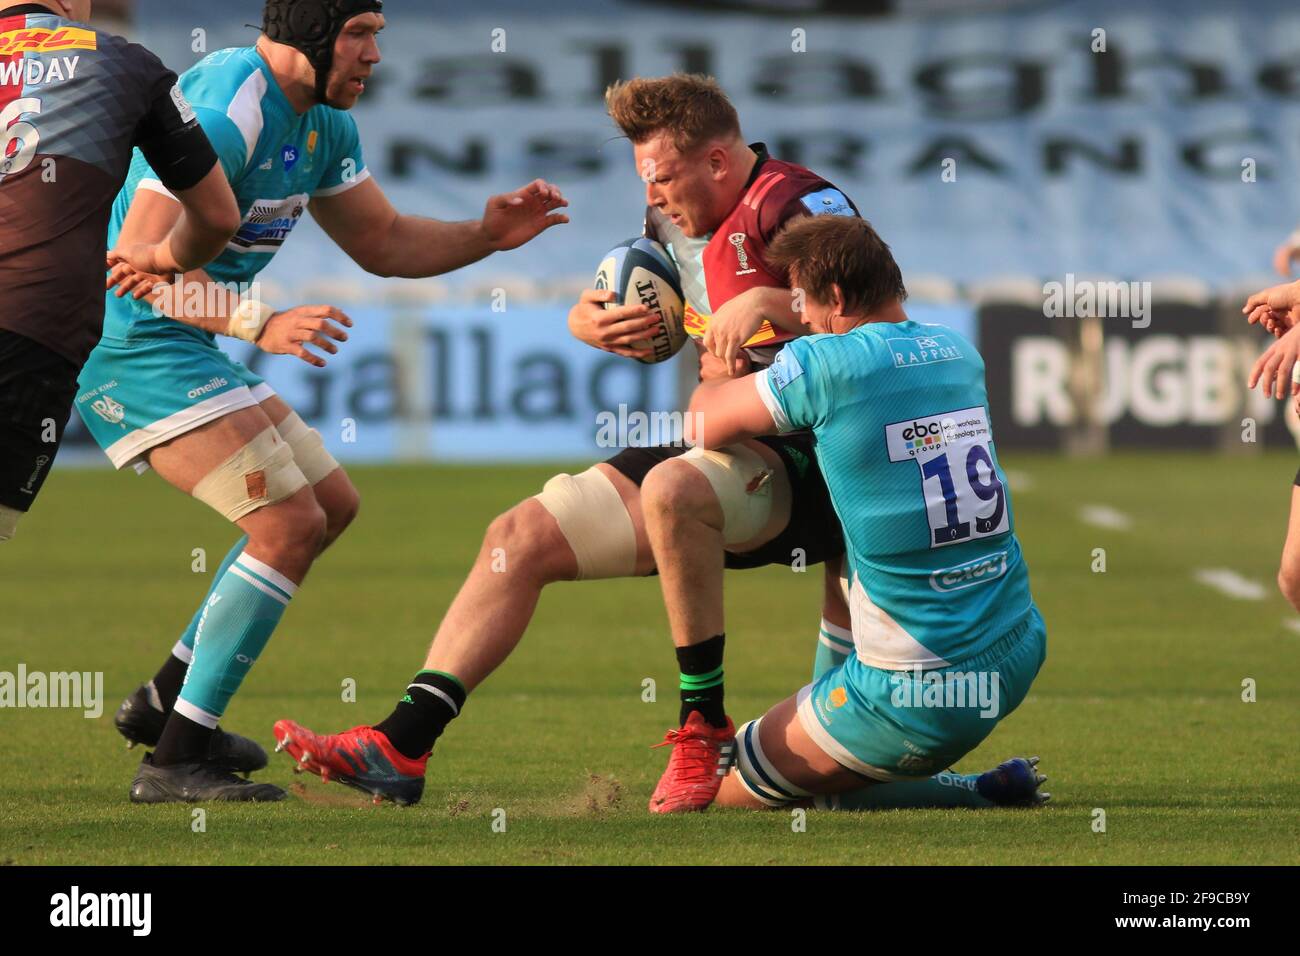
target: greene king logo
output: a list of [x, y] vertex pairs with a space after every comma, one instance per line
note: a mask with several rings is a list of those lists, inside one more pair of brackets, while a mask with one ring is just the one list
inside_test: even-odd
[[94, 927], [130, 927], [135, 937], [148, 936], [151, 931], [151, 916], [152, 902], [150, 893], [82, 893], [77, 885], [73, 885], [68, 893], [56, 893], [51, 898], [50, 926], [65, 928]]
[[898, 708], [979, 709], [980, 718], [996, 718], [999, 712], [1000, 684], [998, 672], [924, 671], [916, 664], [911, 672], [903, 671], [892, 673], [889, 679], [894, 688], [891, 694], [891, 703]]

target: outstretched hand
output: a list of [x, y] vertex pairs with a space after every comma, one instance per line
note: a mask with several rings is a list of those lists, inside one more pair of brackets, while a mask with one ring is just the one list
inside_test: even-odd
[[569, 222], [568, 215], [553, 211], [568, 206], [558, 187], [539, 179], [513, 192], [494, 196], [488, 200], [482, 220], [484, 233], [493, 251], [514, 249], [526, 243], [550, 227]]

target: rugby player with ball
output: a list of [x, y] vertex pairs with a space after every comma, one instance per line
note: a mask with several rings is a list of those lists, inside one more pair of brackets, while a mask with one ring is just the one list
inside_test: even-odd
[[[682, 465], [661, 477], [657, 501], [671, 500], [676, 479], [706, 488], [720, 517], [720, 536], [727, 568], [825, 563], [821, 645], [828, 657], [851, 649], [848, 611], [839, 581], [844, 542], [806, 430], [704, 450], [681, 446], [628, 448], [577, 475], [557, 474], [537, 493], [491, 522], [472, 570], [441, 622], [425, 661], [387, 719], [333, 735], [318, 735], [288, 719], [277, 722], [274, 736], [301, 768], [400, 803], [415, 803], [422, 795], [427, 758], [448, 723], [460, 713], [470, 692], [504, 661], [524, 634], [543, 587], [553, 582], [647, 575], [656, 569], [642, 514], [641, 484], [653, 467], [672, 460]], [[762, 143], [746, 144], [735, 108], [713, 79], [689, 74], [617, 83], [606, 92], [607, 109], [631, 143], [647, 201], [645, 241], [619, 248], [600, 270], [610, 288], [586, 290], [569, 314], [571, 333], [597, 348], [643, 360], [664, 358], [686, 337], [676, 333], [673, 268], [679, 277], [684, 332], [695, 340], [704, 381], [748, 374], [771, 363], [783, 344], [805, 332], [780, 272], [766, 262], [766, 244], [790, 219], [815, 215], [855, 217], [857, 207], [834, 185], [806, 168], [771, 157]], [[723, 633], [681, 651], [682, 727], [669, 734], [687, 757], [701, 746], [716, 755], [735, 736], [721, 710]], [[658, 312], [636, 296], [635, 276], [654, 273]], [[504, 571], [493, 556], [506, 554]]]

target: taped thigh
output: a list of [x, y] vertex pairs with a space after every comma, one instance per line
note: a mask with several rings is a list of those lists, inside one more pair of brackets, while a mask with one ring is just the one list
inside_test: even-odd
[[275, 426], [284, 441], [289, 445], [295, 462], [306, 478], [309, 484], [313, 486], [339, 467], [339, 463], [328, 451], [325, 447], [319, 431], [309, 427], [295, 411], [291, 411], [284, 419]]
[[635, 575], [637, 550], [634, 526], [619, 492], [607, 475], [593, 466], [576, 476], [561, 474], [553, 477], [544, 486], [542, 492], [534, 496], [554, 518], [577, 559], [578, 579], [599, 579]]
[[274, 426], [269, 426], [210, 472], [196, 484], [191, 494], [231, 521], [236, 521], [257, 509], [286, 499], [308, 484], [307, 478], [294, 460], [293, 452]]
[[774, 469], [758, 452], [745, 445], [732, 445], [719, 450], [692, 449], [679, 457], [703, 473], [713, 489], [724, 516], [723, 535], [724, 546], [730, 547], [756, 539], [767, 526], [772, 514]]

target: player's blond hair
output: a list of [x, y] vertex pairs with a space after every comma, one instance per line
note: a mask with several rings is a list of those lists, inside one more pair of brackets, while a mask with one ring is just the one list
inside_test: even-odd
[[625, 82], [616, 82], [606, 90], [605, 100], [609, 116], [633, 144], [641, 144], [661, 133], [666, 133], [671, 144], [684, 155], [718, 138], [739, 138], [741, 131], [737, 111], [714, 78], [700, 74], [677, 73], [669, 76], [654, 78], [634, 78]]

